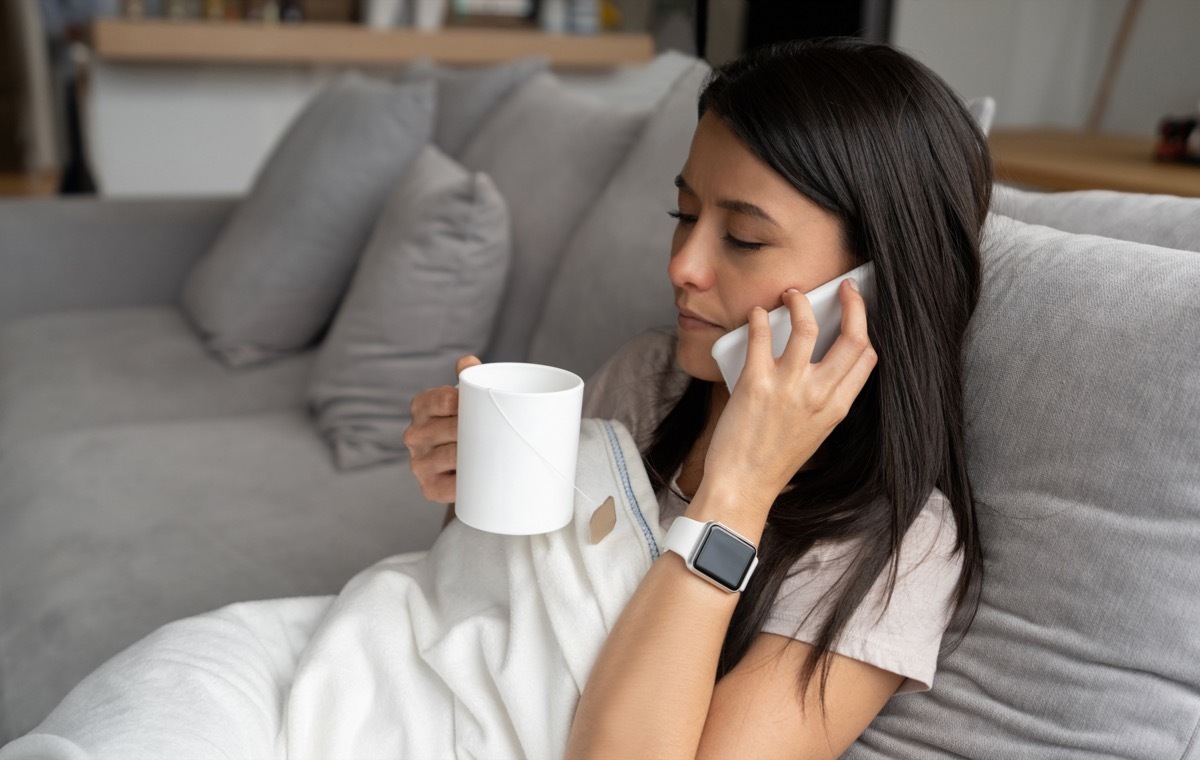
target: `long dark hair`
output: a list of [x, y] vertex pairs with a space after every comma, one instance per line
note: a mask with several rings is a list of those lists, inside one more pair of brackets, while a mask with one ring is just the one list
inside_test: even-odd
[[[832, 594], [830, 612], [798, 677], [802, 691], [821, 667], [820, 690], [823, 699], [831, 648], [875, 582], [887, 571], [889, 590], [894, 583], [901, 542], [936, 485], [948, 498], [957, 526], [957, 545], [964, 558], [946, 649], [957, 644], [975, 614], [982, 575], [982, 558], [964, 448], [962, 376], [964, 336], [980, 290], [979, 236], [990, 202], [992, 170], [986, 139], [962, 102], [936, 74], [893, 47], [851, 39], [781, 43], [756, 50], [715, 70], [699, 95], [699, 114], [716, 114], [751, 150], [805, 196], [839, 218], [845, 245], [857, 262], [875, 261], [876, 302], [868, 320], [870, 338], [878, 356], [877, 367], [843, 421], [823, 443], [811, 466], [799, 471], [772, 506], [759, 547], [760, 565], [737, 606], [725, 638], [716, 677], [720, 678], [737, 664], [761, 630], [792, 564], [820, 541], [858, 540], [861, 549]], [[712, 385], [695, 379], [657, 428], [644, 458], [656, 488], [663, 488], [704, 428]]]

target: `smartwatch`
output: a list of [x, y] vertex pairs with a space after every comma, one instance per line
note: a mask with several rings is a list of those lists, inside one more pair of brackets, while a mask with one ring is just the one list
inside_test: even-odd
[[715, 585], [729, 592], [740, 592], [744, 590], [758, 563], [756, 548], [750, 541], [718, 522], [702, 522], [681, 516], [675, 519], [664, 540], [665, 549], [676, 553], [683, 557], [689, 570]]

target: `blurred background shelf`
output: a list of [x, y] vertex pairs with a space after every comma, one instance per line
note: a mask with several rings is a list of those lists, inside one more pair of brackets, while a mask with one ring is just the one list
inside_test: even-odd
[[445, 28], [432, 33], [400, 28], [379, 30], [352, 24], [319, 24], [272, 25], [241, 23], [99, 19], [91, 27], [92, 54], [104, 61], [126, 63], [341, 64], [384, 65], [402, 63], [425, 56], [447, 64], [490, 64], [530, 55], [546, 55], [554, 68], [591, 68], [648, 62], [655, 54], [653, 36], [643, 33], [609, 33], [594, 35], [547, 34], [537, 30], [513, 29]]
[[1154, 139], [1057, 129], [999, 129], [993, 131], [989, 139], [998, 180], [1045, 190], [1075, 190], [1098, 189], [1200, 197], [1200, 166], [1158, 162], [1154, 160]]
[[[656, 67], [655, 38], [649, 33], [551, 34], [528, 28], [443, 27], [433, 32], [404, 27], [377, 28], [351, 23], [265, 23], [99, 18], [89, 28], [81, 116], [85, 153], [98, 192], [104, 196], [237, 195], [246, 191], [267, 155], [293, 118], [315, 93], [347, 69], [394, 81], [415, 58], [426, 58], [451, 66], [493, 65], [531, 56], [545, 57], [561, 79], [586, 87], [591, 79], [641, 88], [642, 70]], [[659, 77], [669, 84], [670, 70], [662, 70]], [[612, 76], [627, 69], [628, 76]]]
[[0, 172], [0, 197], [27, 196], [51, 196], [57, 193], [59, 181], [58, 173], [53, 171], [42, 172], [14, 173]]

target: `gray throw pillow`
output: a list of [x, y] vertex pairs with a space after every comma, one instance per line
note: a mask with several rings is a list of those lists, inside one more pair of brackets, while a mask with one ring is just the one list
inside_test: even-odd
[[508, 215], [504, 200], [487, 175], [470, 173], [430, 145], [420, 155], [389, 196], [328, 337], [319, 350], [309, 394], [319, 430], [331, 442], [339, 467], [355, 468], [396, 460], [407, 454], [401, 437], [409, 422], [412, 396], [429, 387], [455, 383], [454, 363], [459, 356], [483, 351], [503, 291], [510, 255]]
[[534, 333], [529, 358], [532, 362], [562, 367], [587, 378], [626, 341], [650, 327], [674, 324], [676, 314], [673, 291], [666, 271], [675, 224], [668, 214], [677, 204], [677, 191], [672, 181], [683, 167], [697, 120], [697, 99], [700, 87], [711, 68], [703, 61], [694, 61], [674, 83], [596, 201], [592, 204], [566, 248], [563, 260], [548, 289], [549, 296]]
[[343, 293], [389, 188], [430, 138], [435, 106], [435, 87], [430, 81], [399, 86], [348, 73], [314, 98], [287, 131], [210, 250], [189, 272], [182, 294], [182, 308], [212, 351], [231, 366], [246, 366], [274, 359], [306, 347], [327, 324]]
[[518, 87], [534, 75], [547, 69], [549, 59], [542, 57], [532, 57], [494, 66], [453, 68], [437, 64], [427, 59], [419, 59], [409, 66], [400, 77], [402, 81], [435, 81], [438, 92], [434, 142], [449, 155], [457, 157], [488, 114]]
[[636, 138], [649, 112], [647, 108], [621, 108], [572, 92], [547, 71], [530, 79], [491, 114], [464, 150], [461, 161], [467, 168], [490, 175], [508, 203], [513, 233], [513, 259], [509, 294], [500, 312], [487, 359], [524, 361], [533, 329], [547, 294], [547, 287], [570, 236], [590, 204], [597, 197]]
[[1200, 254], [1060, 231], [993, 216], [986, 229], [982, 296], [970, 327], [965, 356], [966, 443], [986, 566], [979, 612], [961, 647], [942, 659], [931, 691], [892, 699], [845, 758], [1174, 758], [1194, 756], [1200, 696], [1200, 609], [1195, 600], [1200, 580], [1200, 316]]

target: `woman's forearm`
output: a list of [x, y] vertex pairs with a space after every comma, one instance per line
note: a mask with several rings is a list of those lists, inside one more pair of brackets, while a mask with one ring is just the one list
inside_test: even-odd
[[[652, 566], [611, 631], [589, 677], [572, 725], [567, 758], [616, 757], [693, 758], [699, 744], [713, 692], [718, 657], [738, 598], [689, 572], [682, 557], [666, 552]], [[686, 514], [696, 520], [718, 519], [757, 544], [765, 519], [749, 514], [742, 518], [726, 507], [732, 500], [705, 494], [702, 488]]]

